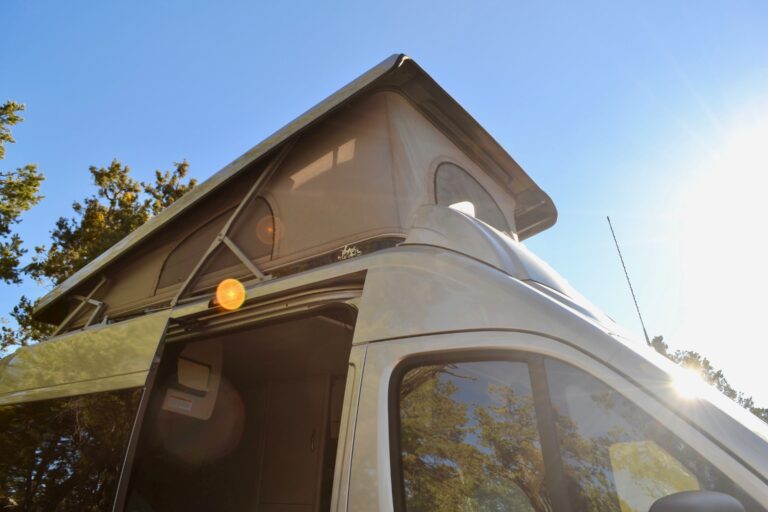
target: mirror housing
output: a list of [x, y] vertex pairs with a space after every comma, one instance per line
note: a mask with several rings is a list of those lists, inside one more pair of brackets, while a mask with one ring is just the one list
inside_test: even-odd
[[650, 508], [649, 512], [745, 512], [743, 505], [733, 497], [727, 494], [710, 491], [685, 491], [666, 496], [656, 500]]

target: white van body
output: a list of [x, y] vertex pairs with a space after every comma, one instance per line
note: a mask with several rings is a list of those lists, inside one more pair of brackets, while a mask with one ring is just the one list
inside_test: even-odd
[[[165, 273], [174, 253], [159, 260], [153, 278], [115, 266], [141, 263], [143, 259], [118, 256], [173, 221], [167, 215], [91, 265], [42, 300], [38, 316], [62, 322], [61, 335], [7, 357], [0, 366], [0, 509], [23, 510], [66, 510], [248, 510], [272, 512], [306, 511], [521, 510], [680, 510], [657, 500], [683, 492], [702, 507], [727, 493], [752, 512], [768, 509], [768, 426], [712, 390], [701, 387], [692, 397], [680, 393], [680, 370], [640, 341], [631, 338], [518, 241], [554, 223], [554, 210], [523, 175], [515, 175], [515, 192], [504, 202], [502, 185], [480, 172], [476, 159], [444, 149], [423, 163], [431, 182], [443, 162], [459, 165], [492, 195], [507, 229], [497, 229], [462, 206], [431, 200], [438, 185], [421, 193], [416, 181], [393, 195], [391, 210], [382, 201], [374, 218], [339, 220], [291, 240], [289, 227], [313, 222], [297, 203], [287, 207], [297, 185], [320, 176], [315, 158], [300, 158], [302, 168], [253, 186], [274, 209], [281, 204], [286, 234], [271, 256], [250, 257], [241, 269], [206, 272], [206, 258], [217, 259], [215, 244], [191, 264], [192, 274], [175, 282]], [[17, 420], [28, 408], [40, 407], [30, 418], [55, 418], [43, 409], [60, 401], [75, 409], [55, 409], [62, 419], [72, 410], [100, 414], [86, 400], [125, 390], [125, 417], [115, 414], [112, 432], [122, 432], [110, 463], [92, 462], [109, 476], [95, 482], [74, 479], [93, 451], [93, 437], [106, 429], [79, 425], [81, 440], [60, 450], [61, 463], [44, 462], [51, 439], [71, 441], [72, 434], [57, 431], [24, 433]], [[231, 274], [245, 281], [245, 304], [234, 312], [221, 309], [213, 298], [210, 285]], [[28, 435], [40, 440], [28, 458], [34, 469], [11, 460]], [[332, 231], [342, 223], [367, 223], [346, 240]], [[237, 249], [249, 241], [219, 226], [218, 241], [231, 236]], [[397, 236], [397, 242], [367, 250], [368, 240]], [[155, 282], [143, 299], [132, 296], [142, 280]], [[401, 162], [419, 160], [407, 146], [391, 160]], [[351, 94], [379, 78], [364, 77], [351, 84]], [[333, 163], [344, 161], [343, 145], [334, 143]], [[404, 56], [382, 63], [385, 70], [404, 65]], [[373, 94], [390, 110], [400, 100]], [[290, 125], [268, 150], [299, 129]], [[425, 139], [395, 138], [387, 139], [417, 146]], [[227, 180], [217, 174], [205, 194]], [[141, 257], [151, 260], [155, 246], [149, 245]], [[323, 262], [311, 265], [317, 245]], [[375, 225], [390, 212], [388, 228]], [[238, 206], [227, 224], [237, 227]], [[358, 153], [366, 138], [340, 138], [357, 141]], [[324, 210], [331, 219], [338, 203]], [[114, 268], [112, 280], [98, 278]], [[290, 153], [279, 165], [292, 166]], [[405, 109], [393, 119], [408, 120]]]

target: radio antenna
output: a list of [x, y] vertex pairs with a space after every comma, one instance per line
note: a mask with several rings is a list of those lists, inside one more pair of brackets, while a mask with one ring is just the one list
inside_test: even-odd
[[635, 306], [643, 331], [644, 336], [647, 344], [651, 347], [651, 343], [642, 317], [636, 296], [633, 288], [630, 279], [615, 233], [609, 216], [606, 216], [615, 244], [623, 269]]

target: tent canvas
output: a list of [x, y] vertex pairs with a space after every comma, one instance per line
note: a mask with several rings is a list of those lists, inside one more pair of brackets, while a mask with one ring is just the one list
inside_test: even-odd
[[[491, 196], [502, 211], [512, 232], [523, 238], [551, 225], [557, 217], [552, 203], [493, 139], [410, 59], [398, 55], [381, 64], [217, 174], [42, 298], [36, 313], [39, 319], [58, 322], [68, 313], [67, 297], [79, 292], [83, 296], [99, 276], [109, 281], [93, 298], [105, 305], [101, 313], [113, 318], [132, 314], [143, 309], [167, 305], [255, 180], [289, 141], [292, 145], [272, 177], [246, 207], [231, 236], [253, 264], [268, 274], [349, 245], [383, 238], [395, 240], [405, 238], [418, 206], [435, 203], [434, 175], [438, 164], [450, 161], [470, 174]], [[191, 291], [206, 291], [223, 277], [249, 277], [250, 271], [229, 251], [223, 250], [212, 256]], [[82, 325], [89, 313], [85, 312], [72, 325]]]

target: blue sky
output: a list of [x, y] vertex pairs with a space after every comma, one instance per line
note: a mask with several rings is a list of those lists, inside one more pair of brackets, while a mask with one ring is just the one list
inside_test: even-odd
[[[651, 336], [662, 333], [673, 347], [698, 349], [721, 367], [732, 382], [768, 405], [768, 386], [761, 385], [768, 337], [757, 321], [743, 320], [763, 298], [752, 291], [729, 283], [768, 284], [755, 234], [765, 216], [754, 193], [746, 203], [743, 192], [760, 190], [767, 161], [759, 143], [768, 128], [768, 6], [765, 2], [540, 2], [341, 2], [322, 5], [318, 2], [28, 2], [4, 1], [0, 44], [5, 52], [0, 84], [0, 100], [11, 99], [27, 103], [26, 121], [14, 131], [18, 143], [8, 148], [3, 170], [35, 161], [46, 175], [44, 202], [26, 215], [19, 229], [29, 246], [45, 243], [57, 216], [69, 213], [71, 203], [90, 192], [88, 166], [107, 164], [115, 157], [130, 165], [138, 178], [149, 178], [154, 170], [187, 158], [193, 175], [202, 180], [320, 100], [390, 54], [402, 51], [412, 56], [491, 133], [553, 198], [561, 214], [556, 226], [526, 243], [614, 319], [636, 332], [640, 330], [604, 216], [612, 216]], [[32, 283], [0, 287], [0, 315], [9, 310], [22, 292], [35, 297], [43, 292]]]

